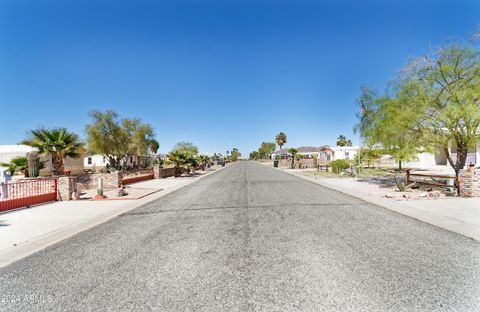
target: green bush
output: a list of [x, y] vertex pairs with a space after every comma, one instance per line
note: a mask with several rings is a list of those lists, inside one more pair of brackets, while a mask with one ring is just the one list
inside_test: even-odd
[[330, 163], [331, 169], [332, 167], [332, 172], [337, 174], [341, 173], [342, 170], [350, 168], [350, 162], [344, 159], [340, 159], [333, 161]]

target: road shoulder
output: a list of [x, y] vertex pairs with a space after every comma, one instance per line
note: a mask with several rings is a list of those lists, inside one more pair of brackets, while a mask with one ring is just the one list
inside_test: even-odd
[[[341, 187], [327, 182], [317, 178], [307, 176], [286, 170], [274, 168], [265, 163], [262, 164], [274, 170], [278, 170], [283, 172], [317, 184], [322, 186], [351, 196], [381, 207], [413, 218], [464, 236], [480, 241], [480, 228], [477, 224], [468, 222], [465, 219], [455, 218], [450, 215], [443, 214], [435, 211], [435, 209], [423, 209], [416, 203], [414, 204], [404, 203], [394, 200], [386, 198], [375, 198], [359, 191]], [[444, 199], [435, 201], [437, 204], [450, 205], [456, 204], [451, 200], [463, 200], [461, 199]], [[480, 214], [480, 206], [478, 214]]]
[[222, 170], [224, 167], [192, 178], [186, 177], [174, 184], [166, 188], [164, 182], [168, 179], [150, 180], [162, 184], [162, 190], [137, 200], [95, 201], [77, 201], [55, 202], [34, 207], [12, 211], [0, 215], [0, 235], [3, 241], [0, 247], [0, 268], [26, 257], [45, 248], [112, 219], [128, 211], [139, 208]]

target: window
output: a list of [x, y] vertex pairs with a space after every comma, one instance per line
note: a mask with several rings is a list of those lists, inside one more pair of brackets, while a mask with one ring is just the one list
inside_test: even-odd
[[87, 161], [88, 165], [91, 165], [92, 163], [92, 157], [88, 157]]
[[103, 158], [102, 162], [105, 163], [106, 161], [106, 157], [104, 155]]
[[349, 152], [345, 152], [345, 159], [347, 159], [348, 161], [350, 154], [349, 156]]

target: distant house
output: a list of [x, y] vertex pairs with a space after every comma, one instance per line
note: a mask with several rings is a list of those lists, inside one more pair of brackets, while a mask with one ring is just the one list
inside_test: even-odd
[[[312, 158], [315, 156], [319, 157], [320, 152], [322, 151], [322, 147], [301, 146], [303, 147], [297, 147], [297, 155], [300, 155], [307, 159]], [[291, 154], [288, 152], [289, 148], [285, 148], [274, 152], [271, 154], [271, 158], [274, 159], [278, 156], [282, 159], [287, 159], [291, 157]]]
[[[13, 159], [19, 157], [26, 157], [29, 152], [35, 151], [35, 148], [25, 145], [0, 145], [0, 162], [8, 163]], [[65, 169], [70, 169], [73, 175], [83, 173], [84, 171], [83, 161], [83, 157], [73, 158], [67, 157], [64, 162]], [[48, 176], [52, 175], [53, 169], [52, 161], [50, 155], [42, 155], [40, 160], [44, 161], [45, 168], [39, 171], [41, 176]]]
[[329, 147], [333, 152], [333, 160], [342, 159], [350, 160], [354, 160], [356, 156], [357, 156], [359, 151], [359, 147], [355, 146], [332, 146], [334, 147]]
[[[87, 171], [93, 171], [91, 172], [101, 171], [105, 169], [109, 163], [109, 158], [101, 154], [94, 154], [85, 156], [83, 160], [84, 164], [84, 169]], [[124, 160], [120, 161], [122, 166], [130, 167], [134, 167], [143, 166], [145, 162], [145, 158], [148, 157], [150, 158], [155, 157], [161, 159], [163, 159], [167, 156], [163, 154], [156, 155], [152, 154], [147, 156], [127, 156]]]
[[[339, 159], [354, 160], [357, 155], [358, 155], [359, 147], [349, 146], [330, 146], [327, 145], [319, 147], [303, 146], [296, 149], [298, 150], [297, 154], [302, 156], [302, 158], [306, 159], [310, 159], [316, 156], [320, 164], [325, 164], [331, 161]], [[282, 159], [288, 159], [292, 156], [288, 151], [288, 149], [282, 149], [272, 153], [272, 159], [274, 159], [278, 156]]]

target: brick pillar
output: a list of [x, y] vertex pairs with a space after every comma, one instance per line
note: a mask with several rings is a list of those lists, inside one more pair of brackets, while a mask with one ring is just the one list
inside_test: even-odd
[[61, 201], [65, 201], [72, 200], [72, 196], [74, 192], [77, 192], [77, 179], [76, 177], [68, 176], [62, 176], [58, 178], [58, 200]]
[[154, 179], [159, 179], [163, 178], [163, 169], [160, 165], [156, 165], [153, 167]]
[[480, 197], [480, 169], [468, 168], [470, 169], [465, 169], [461, 170], [459, 175], [460, 195], [462, 197]]

